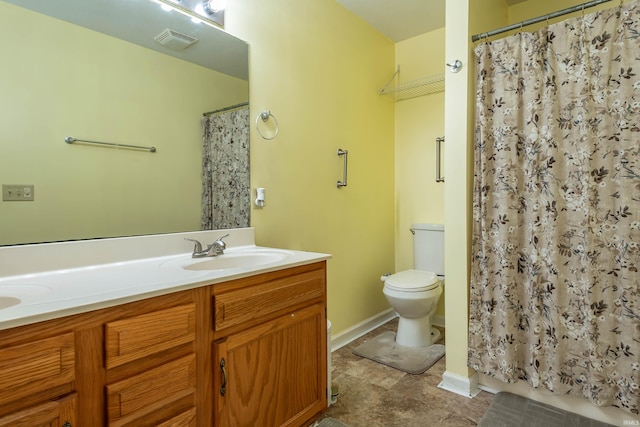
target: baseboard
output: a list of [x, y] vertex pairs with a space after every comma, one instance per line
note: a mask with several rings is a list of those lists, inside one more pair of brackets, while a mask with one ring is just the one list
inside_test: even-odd
[[439, 388], [467, 397], [472, 398], [478, 395], [480, 391], [478, 387], [479, 378], [477, 373], [472, 374], [470, 377], [467, 377], [445, 371], [442, 377], [442, 381], [438, 386]]
[[486, 385], [480, 384], [479, 383], [478, 387], [480, 390], [485, 391], [492, 394], [497, 394], [500, 390], [497, 389]]
[[392, 309], [390, 308], [371, 317], [335, 335], [332, 334], [331, 341], [331, 352], [335, 351], [369, 332], [386, 323], [396, 317], [397, 317], [397, 313]]

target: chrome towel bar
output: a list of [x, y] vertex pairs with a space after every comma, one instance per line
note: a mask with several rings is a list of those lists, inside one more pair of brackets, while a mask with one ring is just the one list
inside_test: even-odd
[[147, 150], [153, 153], [157, 151], [155, 146], [148, 147], [133, 145], [115, 143], [94, 141], [88, 140], [79, 139], [69, 136], [64, 139], [66, 143], [71, 144], [75, 142], [82, 142], [86, 143], [103, 145], [117, 147], [131, 148], [134, 149]]
[[443, 182], [445, 181], [444, 176], [442, 176], [441, 168], [442, 156], [441, 146], [445, 139], [444, 137], [440, 137], [436, 138], [436, 182]]
[[338, 157], [339, 156], [343, 156], [343, 180], [341, 181], [337, 181], [337, 188], [339, 189], [347, 186], [347, 175], [348, 151], [339, 148], [337, 152]]

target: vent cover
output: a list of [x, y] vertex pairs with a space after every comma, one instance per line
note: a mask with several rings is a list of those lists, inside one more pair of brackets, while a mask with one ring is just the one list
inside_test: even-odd
[[198, 39], [178, 32], [170, 29], [166, 29], [153, 38], [154, 40], [160, 44], [170, 49], [177, 51], [181, 51], [185, 49], [198, 41]]

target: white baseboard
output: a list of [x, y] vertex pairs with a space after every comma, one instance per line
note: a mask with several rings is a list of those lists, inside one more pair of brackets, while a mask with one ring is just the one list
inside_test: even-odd
[[343, 331], [336, 335], [332, 334], [331, 341], [331, 352], [335, 351], [369, 332], [386, 323], [396, 317], [397, 317], [397, 313], [391, 308], [390, 308], [371, 317]]
[[497, 394], [500, 390], [497, 389], [486, 385], [480, 384], [479, 383], [478, 387], [480, 390], [488, 392], [492, 394]]
[[[331, 351], [333, 352], [355, 340], [398, 316], [396, 312], [391, 308], [390, 308], [371, 317], [336, 335], [332, 335], [331, 340]], [[445, 316], [441, 315], [434, 315], [432, 322], [433, 325], [444, 328], [445, 326]]]
[[480, 391], [478, 387], [479, 378], [477, 373], [475, 373], [469, 377], [467, 377], [445, 371], [442, 377], [442, 382], [437, 386], [440, 388], [467, 397], [472, 398], [478, 395]]

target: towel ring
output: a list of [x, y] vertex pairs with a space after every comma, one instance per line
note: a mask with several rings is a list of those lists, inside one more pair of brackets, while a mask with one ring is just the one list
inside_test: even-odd
[[[265, 110], [259, 114], [256, 118], [256, 129], [259, 134], [262, 138], [266, 140], [270, 140], [274, 139], [277, 135], [279, 130], [279, 125], [277, 120], [275, 116], [269, 110]], [[275, 122], [275, 131], [272, 137], [265, 137], [264, 134], [260, 131], [259, 124], [259, 119], [262, 119], [263, 122], [267, 122], [271, 116]]]

